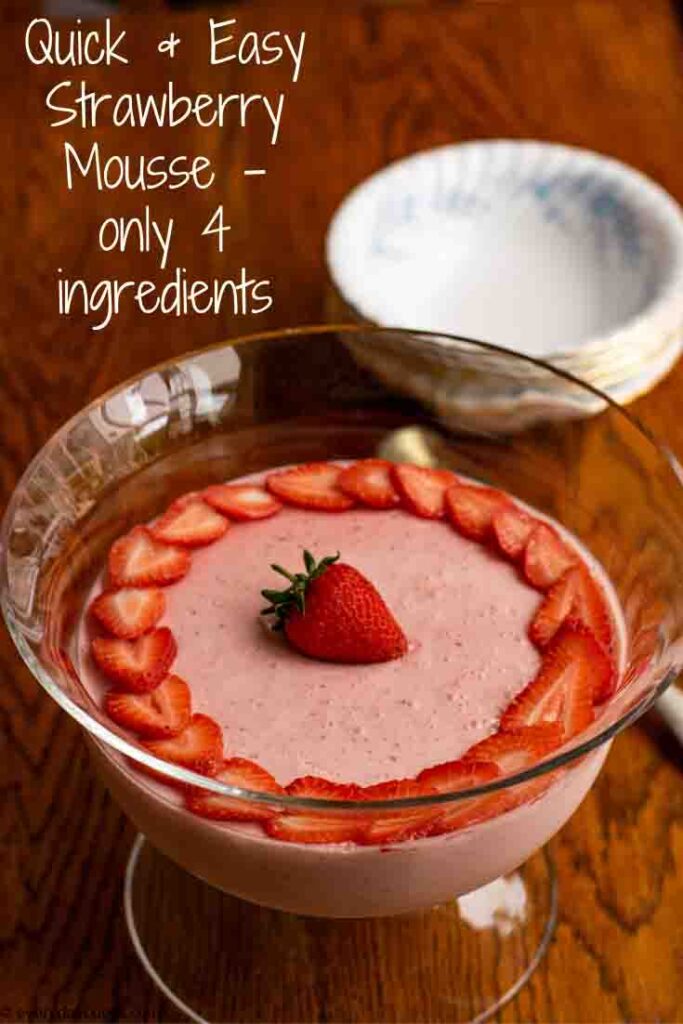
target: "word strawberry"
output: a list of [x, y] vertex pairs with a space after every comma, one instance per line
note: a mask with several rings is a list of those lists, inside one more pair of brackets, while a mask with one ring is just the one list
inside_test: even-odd
[[577, 557], [562, 540], [556, 531], [544, 523], [539, 523], [534, 529], [527, 542], [524, 559], [524, 572], [527, 579], [533, 586], [545, 590], [552, 586], [565, 572], [577, 562]]
[[[189, 810], [202, 817], [220, 821], [264, 821], [272, 817], [275, 813], [273, 809], [262, 803], [224, 796], [198, 787], [187, 787], [186, 804]], [[233, 758], [225, 761], [213, 777], [228, 785], [255, 792], [282, 795], [284, 791], [271, 774], [254, 762], [241, 758]]]
[[91, 604], [91, 613], [107, 631], [117, 637], [125, 639], [133, 639], [152, 629], [163, 615], [165, 610], [165, 597], [160, 589], [123, 588], [117, 591], [105, 591]]
[[442, 518], [445, 513], [445, 496], [448, 489], [453, 486], [456, 479], [449, 471], [422, 467], [409, 464], [394, 465], [392, 472], [394, 484], [405, 507], [414, 514], [426, 518]]
[[278, 565], [271, 566], [291, 583], [285, 591], [263, 590], [262, 595], [272, 603], [261, 614], [276, 615], [276, 629], [283, 629], [289, 641], [297, 650], [311, 657], [326, 661], [365, 664], [388, 661], [403, 656], [407, 651], [407, 641], [401, 629], [376, 589], [360, 572], [351, 566], [337, 563], [339, 556], [323, 558], [318, 564], [309, 551], [304, 551], [305, 572], [293, 575]]
[[271, 474], [266, 479], [266, 485], [269, 491], [288, 504], [309, 509], [336, 512], [345, 511], [354, 506], [355, 502], [353, 498], [343, 492], [338, 485], [342, 467], [329, 463], [309, 463]]
[[378, 459], [359, 460], [343, 470], [338, 479], [338, 484], [342, 491], [362, 504], [375, 509], [389, 509], [400, 505], [400, 499], [393, 485], [391, 477], [391, 463]]
[[189, 688], [186, 682], [177, 676], [169, 675], [149, 694], [133, 694], [110, 691], [105, 698], [104, 706], [109, 717], [123, 728], [131, 730], [141, 737], [149, 739], [158, 739], [176, 736], [183, 731], [189, 722], [191, 714], [191, 697]]
[[184, 577], [190, 566], [190, 556], [184, 549], [157, 542], [145, 526], [137, 526], [113, 544], [109, 552], [108, 563], [109, 578], [113, 587], [146, 587], [156, 585], [168, 585]]
[[593, 705], [597, 698], [612, 687], [614, 675], [611, 659], [589, 631], [581, 626], [564, 625], [547, 648], [538, 675], [513, 701], [501, 717], [501, 729], [505, 731], [525, 726], [549, 722], [561, 724], [564, 740], [569, 739], [590, 725], [594, 718]]
[[94, 660], [102, 672], [122, 690], [134, 693], [145, 693], [154, 689], [168, 673], [177, 653], [177, 646], [172, 633], [167, 627], [161, 627], [147, 633], [132, 641], [122, 639], [101, 637], [93, 639], [91, 649]]
[[154, 755], [159, 758], [204, 775], [213, 775], [217, 770], [223, 758], [223, 745], [221, 728], [213, 719], [203, 714], [194, 714], [185, 728], [175, 737], [164, 739], [144, 741], [143, 746]]
[[509, 558], [516, 561], [524, 553], [528, 540], [538, 522], [514, 504], [510, 503], [506, 506], [498, 509], [493, 516], [493, 531], [498, 545], [503, 553]]
[[612, 638], [611, 617], [604, 598], [600, 589], [584, 566], [568, 569], [564, 574], [547, 592], [529, 628], [530, 639], [539, 647], [547, 646], [565, 621], [577, 622], [587, 627], [603, 645], [609, 646]]
[[467, 537], [479, 541], [485, 540], [491, 532], [495, 514], [509, 505], [509, 499], [499, 491], [485, 487], [478, 487], [457, 483], [446, 492], [446, 509], [453, 524], [457, 530]]
[[256, 485], [246, 484], [240, 485], [222, 484], [208, 487], [203, 493], [203, 498], [210, 506], [231, 519], [242, 521], [258, 520], [270, 517], [280, 511], [282, 507], [281, 503], [264, 489]]
[[221, 538], [229, 527], [228, 521], [202, 500], [200, 496], [187, 495], [172, 503], [168, 509], [150, 529], [151, 534], [156, 540], [166, 544], [173, 544], [189, 548], [205, 546]]

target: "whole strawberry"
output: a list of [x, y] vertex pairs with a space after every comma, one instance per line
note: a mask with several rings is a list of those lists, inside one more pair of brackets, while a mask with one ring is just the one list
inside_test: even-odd
[[274, 614], [277, 619], [274, 629], [283, 629], [290, 643], [303, 654], [316, 659], [344, 663], [366, 664], [389, 661], [405, 655], [408, 647], [406, 637], [375, 587], [355, 568], [338, 562], [339, 555], [324, 558], [317, 564], [310, 552], [304, 551], [305, 573], [292, 574], [276, 564], [271, 567], [289, 580], [290, 586], [285, 591], [263, 590], [262, 595], [272, 603], [261, 614]]

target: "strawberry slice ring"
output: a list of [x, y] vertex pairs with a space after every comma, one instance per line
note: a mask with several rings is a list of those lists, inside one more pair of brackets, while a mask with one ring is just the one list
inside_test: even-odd
[[[217, 484], [177, 499], [153, 523], [134, 527], [111, 546], [103, 589], [90, 604], [92, 661], [110, 685], [102, 700], [104, 712], [155, 757], [243, 792], [242, 797], [182, 783], [136, 762], [137, 769], [176, 789], [189, 814], [228, 826], [257, 828], [275, 841], [308, 845], [347, 844], [377, 847], [436, 837], [473, 827], [540, 797], [558, 777], [558, 771], [546, 770], [533, 779], [469, 796], [469, 789], [478, 790], [530, 769], [588, 728], [618, 686], [616, 628], [608, 597], [572, 541], [559, 529], [500, 491], [460, 477], [451, 472], [371, 458], [348, 463], [316, 462], [289, 467], [236, 483]], [[222, 727], [211, 716], [193, 707], [192, 684], [171, 673], [178, 651], [174, 633], [165, 624], [167, 587], [180, 584], [203, 547], [232, 540], [233, 531], [281, 513], [288, 506], [318, 513], [355, 511], [374, 520], [376, 511], [436, 520], [435, 529], [451, 528], [473, 543], [482, 544], [538, 593], [538, 603], [527, 632], [541, 659], [537, 674], [515, 694], [499, 716], [497, 730], [453, 760], [422, 769], [412, 778], [385, 780], [366, 787], [305, 774], [285, 784], [255, 761], [224, 750]], [[406, 657], [410, 641], [370, 580], [334, 555], [317, 560], [305, 550], [303, 573], [272, 567], [290, 583], [286, 590], [263, 590], [276, 626], [300, 655], [351, 665], [369, 665]]]

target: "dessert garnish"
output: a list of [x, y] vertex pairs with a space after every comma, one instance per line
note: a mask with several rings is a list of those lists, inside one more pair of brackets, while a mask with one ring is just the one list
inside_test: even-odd
[[544, 523], [538, 523], [527, 540], [524, 558], [524, 572], [528, 582], [539, 589], [546, 590], [558, 581], [568, 569], [577, 564], [576, 557], [553, 528]]
[[220, 513], [237, 521], [248, 521], [268, 518], [280, 511], [282, 506], [279, 501], [259, 486], [247, 484], [220, 484], [211, 486], [203, 492], [203, 500]]
[[519, 560], [524, 554], [528, 540], [536, 525], [535, 520], [529, 515], [509, 501], [505, 506], [501, 507], [494, 514], [492, 526], [495, 539], [502, 553], [514, 561]]
[[351, 464], [342, 471], [338, 479], [338, 485], [343, 492], [366, 507], [383, 510], [398, 507], [400, 503], [400, 498], [393, 484], [391, 475], [392, 464], [387, 461], [379, 459], [364, 459]]
[[507, 496], [492, 488], [460, 484], [449, 489], [446, 494], [446, 510], [454, 526], [465, 536], [476, 541], [486, 541], [494, 530], [494, 519], [497, 513], [506, 510], [511, 504]]
[[104, 707], [109, 717], [123, 728], [131, 730], [143, 739], [163, 739], [179, 735], [189, 723], [191, 716], [191, 694], [187, 683], [178, 676], [168, 675], [152, 692], [137, 694], [111, 690], [105, 697]]
[[393, 480], [402, 502], [410, 512], [423, 518], [442, 518], [445, 513], [445, 501], [446, 493], [456, 482], [456, 476], [447, 470], [429, 468], [407, 464], [400, 464], [393, 467]]
[[91, 613], [104, 628], [115, 637], [126, 639], [134, 639], [152, 629], [165, 613], [165, 600], [162, 590], [155, 588], [121, 588], [123, 589], [103, 592], [92, 604]]
[[593, 706], [604, 701], [613, 692], [616, 682], [613, 660], [589, 630], [579, 623], [563, 625], [545, 651], [541, 667], [536, 677], [515, 697], [502, 716], [500, 727], [504, 730], [550, 722], [562, 724], [564, 740], [569, 739], [590, 725], [594, 717]]
[[223, 759], [223, 743], [221, 727], [209, 716], [202, 714], [194, 714], [182, 732], [173, 737], [144, 741], [143, 746], [157, 757], [205, 775], [215, 775]]
[[530, 639], [540, 648], [547, 647], [564, 622], [580, 622], [606, 647], [611, 646], [612, 628], [608, 612], [602, 595], [597, 585], [584, 566], [579, 565], [568, 570], [548, 590], [529, 628]]
[[[196, 787], [187, 787], [186, 804], [191, 811], [199, 816], [218, 821], [258, 821], [263, 822], [273, 817], [275, 813], [267, 804], [255, 803], [247, 805], [242, 801]], [[234, 757], [224, 761], [214, 777], [220, 782], [251, 791], [280, 795], [285, 792], [268, 771], [252, 761], [244, 758]]]
[[113, 588], [128, 587], [144, 587], [152, 585], [164, 586], [178, 581], [188, 572], [190, 565], [190, 556], [187, 550], [177, 546], [157, 541], [146, 526], [136, 526], [128, 533], [114, 542], [109, 553], [108, 563], [109, 583]]
[[282, 471], [269, 474], [266, 480], [267, 489], [280, 500], [298, 507], [329, 512], [341, 512], [353, 508], [356, 500], [340, 488], [339, 481], [343, 471], [342, 467], [332, 463], [307, 463]]
[[91, 649], [94, 660], [103, 673], [123, 690], [134, 693], [147, 693], [156, 688], [166, 676], [177, 654], [177, 645], [172, 633], [166, 626], [151, 630], [133, 641], [118, 638], [102, 637], [93, 638]]
[[167, 510], [150, 528], [150, 532], [155, 540], [165, 544], [178, 545], [185, 548], [192, 548], [206, 546], [221, 538], [230, 526], [228, 520], [216, 511], [197, 494], [192, 493], [175, 500]]
[[[322, 815], [319, 810], [308, 813], [287, 813], [274, 816], [265, 826], [268, 834], [274, 838], [292, 842], [309, 843], [331, 843], [357, 841], [363, 833], [367, 820], [361, 813], [347, 810], [336, 815], [327, 811]], [[293, 780], [286, 788], [287, 795], [330, 801], [357, 801], [363, 798], [363, 788], [353, 783], [345, 784], [314, 776], [305, 776]]]
[[283, 630], [289, 642], [302, 653], [316, 659], [343, 663], [366, 664], [389, 661], [401, 657], [407, 652], [408, 646], [404, 633], [375, 587], [354, 567], [338, 562], [339, 554], [326, 557], [317, 562], [309, 551], [304, 551], [305, 572], [293, 574], [278, 565], [271, 565], [272, 569], [287, 579], [290, 585], [285, 590], [263, 589], [262, 594], [271, 604], [261, 612], [265, 615], [276, 615], [275, 629]]

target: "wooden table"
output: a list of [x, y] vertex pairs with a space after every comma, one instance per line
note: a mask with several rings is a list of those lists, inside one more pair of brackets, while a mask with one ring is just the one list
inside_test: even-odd
[[[24, 20], [6, 13], [2, 29], [3, 152], [0, 157], [2, 304], [0, 311], [0, 475], [6, 498], [29, 459], [60, 423], [104, 389], [160, 359], [243, 331], [323, 320], [326, 287], [321, 248], [324, 228], [335, 206], [352, 185], [393, 158], [430, 145], [471, 138], [504, 136], [539, 137], [599, 149], [642, 168], [683, 200], [681, 26], [667, 0], [482, 0], [448, 4], [382, 3], [319, 5], [270, 11], [259, 5], [231, 9], [248, 26], [305, 28], [308, 34], [304, 73], [291, 92], [279, 146], [236, 132], [97, 131], [96, 136], [110, 152], [206, 152], [220, 164], [224, 184], [207, 193], [152, 193], [155, 211], [179, 217], [177, 254], [197, 278], [226, 276], [243, 262], [256, 274], [275, 280], [275, 308], [261, 317], [225, 321], [207, 317], [170, 320], [134, 315], [128, 306], [108, 330], [94, 334], [78, 316], [67, 321], [56, 314], [55, 271], [60, 266], [73, 277], [159, 276], [152, 256], [103, 254], [96, 249], [96, 229], [102, 216], [137, 212], [146, 197], [84, 188], [68, 194], [63, 187], [60, 130], [47, 128], [42, 93], [65, 74], [51, 67], [30, 67], [22, 54]], [[133, 832], [91, 771], [77, 727], [42, 692], [21, 664], [3, 630], [0, 636], [0, 842], [0, 1019], [53, 1019], [177, 1019], [177, 1014], [157, 993], [131, 954], [121, 914], [121, 879]], [[680, 751], [651, 719], [619, 738], [598, 784], [555, 843], [562, 897], [557, 939], [529, 985], [501, 1015], [502, 1021], [683, 1021], [683, 794]], [[173, 27], [183, 40], [172, 70], [177, 85], [198, 90], [236, 85], [236, 73], [207, 67], [204, 52], [207, 13], [165, 13], [158, 3], [156, 13], [127, 15], [134, 63], [123, 71], [89, 68], [86, 79], [101, 90], [151, 90], [168, 80], [169, 59], [156, 54], [155, 40]], [[680, 368], [635, 408], [683, 456]], [[221, 198], [234, 226], [224, 256], [197, 234]], [[238, 89], [288, 88], [283, 70], [241, 71]], [[383, 1019], [397, 1019], [403, 1000], [398, 977]], [[326, 1005], [318, 1019], [343, 1020], [343, 1007]], [[268, 167], [267, 178], [243, 179], [244, 166]], [[312, 1003], [302, 981], [301, 1018]], [[245, 1005], [239, 1020], [253, 1020], [258, 1011]]]

